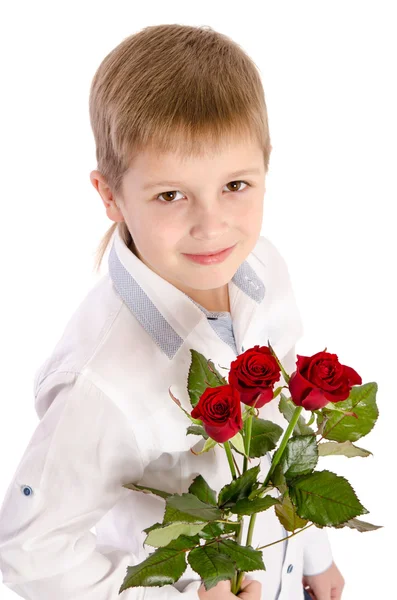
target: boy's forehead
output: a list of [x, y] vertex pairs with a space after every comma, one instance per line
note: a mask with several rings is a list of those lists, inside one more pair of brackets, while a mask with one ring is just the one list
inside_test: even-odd
[[253, 168], [254, 166], [259, 167], [262, 163], [263, 152], [257, 143], [244, 139], [232, 139], [218, 144], [216, 147], [207, 146], [201, 147], [197, 153], [192, 153], [184, 154], [183, 149], [176, 151], [159, 150], [158, 148], [148, 147], [136, 154], [130, 165], [129, 171], [137, 173], [138, 171], [143, 177], [154, 172], [158, 174], [168, 175], [170, 171], [175, 170], [180, 173], [181, 168], [188, 171], [190, 168], [195, 169], [201, 167], [208, 168], [208, 165], [219, 165], [220, 168], [225, 167], [233, 170]]

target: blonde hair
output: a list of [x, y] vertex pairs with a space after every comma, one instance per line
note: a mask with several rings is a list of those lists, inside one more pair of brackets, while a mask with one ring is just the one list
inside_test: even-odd
[[[103, 59], [92, 80], [89, 99], [89, 113], [96, 146], [97, 169], [103, 174], [114, 196], [123, 202], [123, 176], [139, 152], [152, 147], [159, 152], [172, 152], [185, 157], [199, 156], [210, 149], [215, 151], [220, 143], [235, 136], [244, 136], [257, 142], [263, 151], [265, 170], [267, 174], [271, 149], [265, 96], [258, 68], [240, 46], [224, 34], [215, 31], [209, 26], [192, 26], [177, 24], [161, 24], [147, 27], [126, 38]], [[135, 247], [126, 223], [122, 221], [113, 223], [101, 240], [96, 253], [96, 271], [99, 270], [104, 254], [117, 227], [123, 240], [135, 254]]]

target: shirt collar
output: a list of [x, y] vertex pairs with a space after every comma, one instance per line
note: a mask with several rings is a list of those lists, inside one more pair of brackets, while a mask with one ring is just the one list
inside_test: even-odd
[[[117, 227], [114, 234], [113, 242], [108, 259], [109, 273], [117, 292], [132, 313], [168, 357], [172, 359], [189, 334], [198, 324], [201, 320], [218, 313], [208, 311], [183, 292], [149, 268], [126, 245]], [[244, 299], [258, 306], [262, 302], [265, 294], [265, 285], [254, 268], [260, 265], [252, 252], [242, 264], [241, 264], [228, 284], [232, 319], [236, 316], [235, 311], [242, 305], [238, 295], [243, 293]]]

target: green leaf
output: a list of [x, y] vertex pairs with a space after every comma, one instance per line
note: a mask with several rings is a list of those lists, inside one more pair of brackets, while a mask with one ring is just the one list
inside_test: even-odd
[[354, 518], [340, 525], [334, 527], [340, 528], [346, 526], [357, 530], [361, 532], [371, 531], [383, 528], [383, 526], [377, 526], [367, 522]]
[[252, 430], [250, 448], [249, 456], [252, 458], [257, 458], [266, 455], [267, 452], [275, 448], [279, 439], [283, 432], [283, 429], [278, 425], [271, 421], [258, 418], [252, 418]]
[[128, 484], [123, 484], [122, 487], [136, 491], [140, 491], [144, 493], [149, 493], [160, 496], [161, 497], [165, 499], [172, 495], [172, 494], [169, 493], [164, 491], [153, 488], [147, 486], [130, 483]]
[[200, 537], [207, 540], [211, 540], [222, 535], [236, 532], [239, 526], [237, 522], [232, 524], [232, 523], [209, 522], [203, 529], [199, 534]]
[[207, 540], [215, 538], [224, 534], [224, 530], [223, 525], [225, 524], [218, 522], [211, 522], [206, 524], [204, 528], [200, 531], [199, 536], [202, 538]]
[[232, 579], [235, 573], [235, 568], [234, 563], [228, 555], [220, 553], [214, 548], [208, 545], [191, 550], [188, 556], [188, 561], [193, 570], [198, 573], [203, 581], [204, 586], [207, 591], [218, 584], [220, 581]]
[[226, 485], [220, 490], [218, 498], [218, 506], [222, 508], [227, 508], [234, 505], [240, 499], [248, 497], [253, 490], [253, 488], [260, 470], [260, 464], [259, 464], [245, 472], [230, 483]]
[[282, 469], [282, 465], [281, 460], [276, 466], [271, 476], [270, 480], [277, 489], [283, 494], [288, 490], [288, 488], [285, 476]]
[[213, 506], [217, 506], [216, 493], [209, 485], [201, 475], [198, 475], [193, 481], [190, 486], [188, 490], [191, 494], [195, 495], [198, 498], [203, 502], [208, 504], [212, 504]]
[[339, 443], [335, 442], [326, 442], [318, 444], [318, 450], [319, 456], [338, 455], [343, 455], [347, 457], [354, 457], [358, 456], [363, 457], [367, 457], [372, 454], [371, 452], [354, 445], [352, 442], [347, 440], [347, 441]]
[[[327, 439], [333, 440], [339, 442], [343, 442], [348, 440], [353, 442], [368, 434], [372, 430], [379, 415], [378, 408], [376, 402], [376, 395], [378, 387], [376, 382], [371, 382], [358, 386], [352, 387], [349, 397], [343, 401], [335, 403], [335, 407], [339, 410], [331, 410], [328, 408], [323, 408], [320, 414], [318, 414], [318, 423], [320, 426], [324, 419], [324, 415], [328, 417], [322, 436]], [[354, 412], [358, 417], [344, 415], [340, 410], [348, 412]]]
[[238, 530], [239, 526], [239, 523], [237, 522], [233, 523], [224, 523], [223, 525], [225, 534], [234, 533]]
[[145, 544], [156, 547], [163, 547], [168, 545], [173, 540], [179, 537], [180, 535], [193, 536], [200, 532], [205, 527], [205, 523], [172, 522], [150, 531], [144, 542]]
[[191, 425], [187, 428], [187, 432], [186, 435], [190, 434], [202, 436], [204, 439], [208, 439], [208, 437], [209, 437], [204, 428], [202, 425]]
[[287, 480], [297, 476], [309, 473], [316, 467], [318, 460], [318, 454], [316, 438], [312, 435], [305, 435], [301, 436], [297, 436], [289, 439], [286, 446], [281, 459], [282, 469]]
[[290, 375], [285, 371], [284, 367], [280, 361], [274, 350], [271, 345], [269, 340], [267, 340], [267, 344], [271, 352], [271, 353], [275, 358], [277, 363], [281, 370], [284, 380], [288, 386], [288, 384], [290, 379]]
[[308, 522], [308, 520], [302, 519], [297, 514], [294, 506], [289, 496], [285, 495], [282, 499], [282, 501], [280, 505], [275, 506], [275, 512], [280, 522], [287, 531], [293, 532], [305, 526]]
[[301, 518], [309, 520], [321, 526], [333, 526], [343, 523], [352, 518], [368, 512], [359, 501], [349, 482], [343, 477], [326, 470], [298, 477], [289, 483], [289, 492], [298, 514]]
[[246, 456], [244, 445], [244, 441], [242, 436], [240, 432], [238, 432], [235, 436], [229, 439], [229, 441], [234, 447], [237, 451], [245, 456]]
[[209, 437], [206, 439], [205, 443], [201, 451], [194, 453], [198, 455], [199, 455], [208, 451], [216, 446], [217, 442], [213, 439]]
[[[286, 398], [281, 392], [280, 397], [280, 401], [278, 406], [279, 410], [287, 421], [290, 422], [294, 413], [296, 406], [290, 398]], [[304, 418], [301, 415], [298, 420], [293, 431], [292, 436], [299, 435], [314, 435], [314, 430], [307, 425]]]
[[252, 414], [252, 410], [250, 406], [244, 405], [244, 409], [242, 412], [242, 420], [245, 421], [246, 421], [248, 417]]
[[285, 386], [281, 386], [277, 387], [274, 391], [273, 395], [273, 399], [274, 399], [279, 395], [281, 391]]
[[189, 493], [184, 493], [181, 495], [176, 494], [166, 499], [166, 505], [188, 515], [188, 516], [195, 517], [203, 521], [208, 521], [220, 519], [222, 518], [222, 511], [215, 506], [203, 502], [193, 494]]
[[196, 516], [194, 516], [184, 513], [170, 505], [166, 504], [165, 512], [163, 519], [163, 524], [178, 521], [198, 523], [204, 520]]
[[200, 419], [193, 418], [189, 412], [183, 408], [183, 407], [179, 399], [175, 397], [170, 388], [169, 389], [169, 394], [175, 403], [184, 413], [190, 420], [193, 423], [198, 425], [202, 425], [202, 420]]
[[175, 583], [182, 575], [186, 569], [187, 564], [186, 562], [185, 553], [196, 545], [196, 541], [186, 536], [180, 536], [178, 539], [174, 540], [167, 546], [156, 550], [152, 553], [143, 561], [136, 565], [127, 567], [127, 573], [119, 590], [119, 594], [123, 591], [131, 587], [160, 587]]
[[[252, 426], [250, 447], [249, 456], [251, 458], [258, 458], [265, 455], [269, 451], [275, 448], [279, 439], [283, 432], [283, 429], [279, 426], [271, 421], [253, 417], [252, 420]], [[241, 448], [234, 447], [239, 454], [245, 455]], [[247, 426], [244, 422], [244, 434], [246, 435]]]
[[163, 526], [163, 523], [157, 523], [159, 522], [155, 523], [149, 527], [145, 528], [143, 531], [147, 533], [148, 533], [153, 530], [159, 528]]
[[316, 415], [317, 414], [313, 411], [309, 420], [307, 424], [308, 426], [312, 425], [315, 419]]
[[264, 490], [264, 489], [260, 482], [259, 483], [258, 481], [254, 483], [252, 487], [252, 491], [250, 493], [247, 498], [250, 500], [254, 499], [256, 497], [261, 494]]
[[[188, 377], [188, 385], [187, 385], [190, 401], [193, 408], [196, 406], [201, 396], [207, 387], [215, 387], [227, 384], [227, 382], [216, 369], [210, 359], [207, 360], [203, 355], [194, 349], [190, 349], [191, 355], [191, 362]], [[211, 369], [207, 366], [210, 365]]]
[[252, 500], [245, 498], [238, 501], [234, 506], [229, 509], [233, 514], [246, 515], [251, 515], [266, 510], [272, 506], [280, 503], [280, 500], [277, 499], [270, 496], [266, 496], [263, 498], [256, 498]]
[[251, 545], [243, 546], [232, 540], [224, 539], [219, 542], [219, 551], [223, 554], [228, 555], [233, 561], [238, 569], [245, 572], [260, 570], [266, 570], [263, 560], [263, 556], [261, 550], [255, 550]]

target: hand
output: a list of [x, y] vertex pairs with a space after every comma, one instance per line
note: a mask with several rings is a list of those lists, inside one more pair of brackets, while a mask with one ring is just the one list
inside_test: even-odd
[[221, 581], [207, 592], [203, 583], [198, 591], [199, 600], [233, 600], [237, 597], [243, 600], [261, 600], [261, 590], [262, 586], [260, 582], [256, 580], [251, 580], [246, 577], [245, 576], [241, 584], [241, 591], [237, 596], [231, 592], [231, 584], [230, 580], [225, 580]]
[[251, 580], [245, 577], [244, 576], [241, 586], [241, 590], [237, 597], [243, 600], [261, 600], [262, 590], [262, 585], [259, 581], [255, 580]]
[[[303, 576], [302, 582], [307, 591], [314, 600], [341, 600], [343, 588], [344, 588], [345, 581], [343, 577], [334, 562], [333, 562], [331, 566], [324, 572], [317, 575], [307, 576]], [[310, 589], [306, 589], [308, 585]]]

